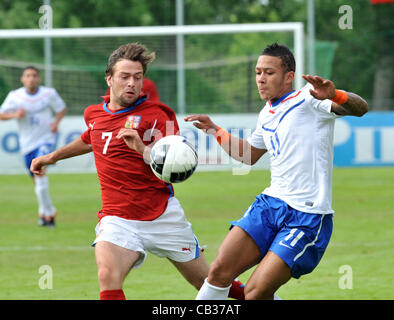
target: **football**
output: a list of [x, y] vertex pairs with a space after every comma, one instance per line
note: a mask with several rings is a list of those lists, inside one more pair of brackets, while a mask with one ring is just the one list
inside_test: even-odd
[[151, 162], [150, 165], [153, 172], [158, 178], [168, 183], [178, 183], [184, 181], [192, 175], [196, 168], [198, 163], [198, 157], [194, 148], [184, 137], [176, 135], [169, 135], [159, 140], [153, 147], [150, 154], [150, 158]]

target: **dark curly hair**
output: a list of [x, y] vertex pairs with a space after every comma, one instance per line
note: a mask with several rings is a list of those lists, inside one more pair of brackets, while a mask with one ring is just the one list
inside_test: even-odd
[[293, 53], [289, 50], [289, 48], [283, 45], [281, 45], [277, 43], [272, 43], [274, 44], [269, 45], [262, 51], [261, 55], [265, 55], [278, 57], [281, 59], [282, 63], [282, 67], [284, 68], [285, 72], [294, 71], [295, 73], [295, 68], [296, 66], [294, 57]]

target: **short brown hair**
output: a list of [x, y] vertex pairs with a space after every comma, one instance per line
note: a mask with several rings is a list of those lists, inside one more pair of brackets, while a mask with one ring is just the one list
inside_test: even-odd
[[152, 62], [155, 58], [155, 52], [147, 53], [147, 49], [144, 45], [137, 43], [130, 43], [121, 46], [117, 49], [110, 55], [105, 73], [112, 76], [113, 74], [113, 68], [116, 63], [120, 60], [124, 59], [134, 61], [138, 61], [142, 64], [143, 70], [144, 75], [147, 69], [148, 64]]

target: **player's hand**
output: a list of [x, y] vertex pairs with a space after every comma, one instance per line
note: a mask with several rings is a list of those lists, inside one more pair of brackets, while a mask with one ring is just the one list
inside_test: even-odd
[[184, 121], [188, 122], [195, 121], [199, 121], [197, 122], [193, 122], [193, 125], [199, 129], [203, 130], [206, 133], [211, 134], [215, 134], [218, 129], [218, 126], [211, 120], [209, 116], [200, 114], [196, 114], [198, 115], [190, 115], [184, 118]]
[[50, 154], [47, 155], [41, 156], [37, 158], [33, 159], [30, 167], [30, 171], [37, 175], [44, 175], [45, 173], [45, 166], [48, 165], [56, 163], [52, 160]]
[[25, 110], [22, 108], [19, 109], [15, 112], [14, 117], [17, 119], [19, 119], [25, 116]]
[[137, 130], [129, 128], [121, 128], [119, 132], [116, 137], [116, 138], [121, 139], [123, 139], [126, 144], [129, 148], [138, 152], [138, 153], [143, 154], [146, 146], [145, 145], [142, 141], [139, 135]]
[[58, 123], [56, 122], [54, 122], [50, 124], [50, 129], [52, 133], [57, 133], [58, 131]]
[[313, 97], [320, 100], [331, 99], [336, 96], [336, 89], [334, 84], [331, 80], [324, 79], [318, 76], [302, 75], [303, 78], [308, 82], [312, 84], [314, 88], [313, 91], [311, 88], [310, 92]]

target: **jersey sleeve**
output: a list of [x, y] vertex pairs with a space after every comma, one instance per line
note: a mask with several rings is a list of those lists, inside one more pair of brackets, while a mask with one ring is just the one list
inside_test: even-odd
[[263, 137], [263, 133], [262, 124], [260, 119], [261, 113], [260, 113], [255, 129], [251, 136], [247, 138], [247, 140], [251, 146], [252, 146], [259, 149], [267, 149]]
[[89, 144], [91, 144], [90, 133], [91, 128], [90, 127], [88, 124], [89, 120], [88, 121], [90, 112], [88, 107], [84, 112], [84, 120], [87, 127], [86, 131], [82, 133], [80, 137], [84, 143]]
[[0, 112], [3, 113], [15, 112], [18, 108], [13, 99], [13, 92], [11, 91], [7, 96], [2, 105], [1, 104]]
[[50, 97], [50, 105], [53, 110], [57, 113], [62, 111], [66, 106], [64, 101], [63, 100], [54, 88]]
[[90, 134], [89, 130], [90, 132], [90, 129], [87, 129], [84, 133], [80, 134], [82, 135], [80, 136], [82, 141], [86, 144], [91, 144]]

